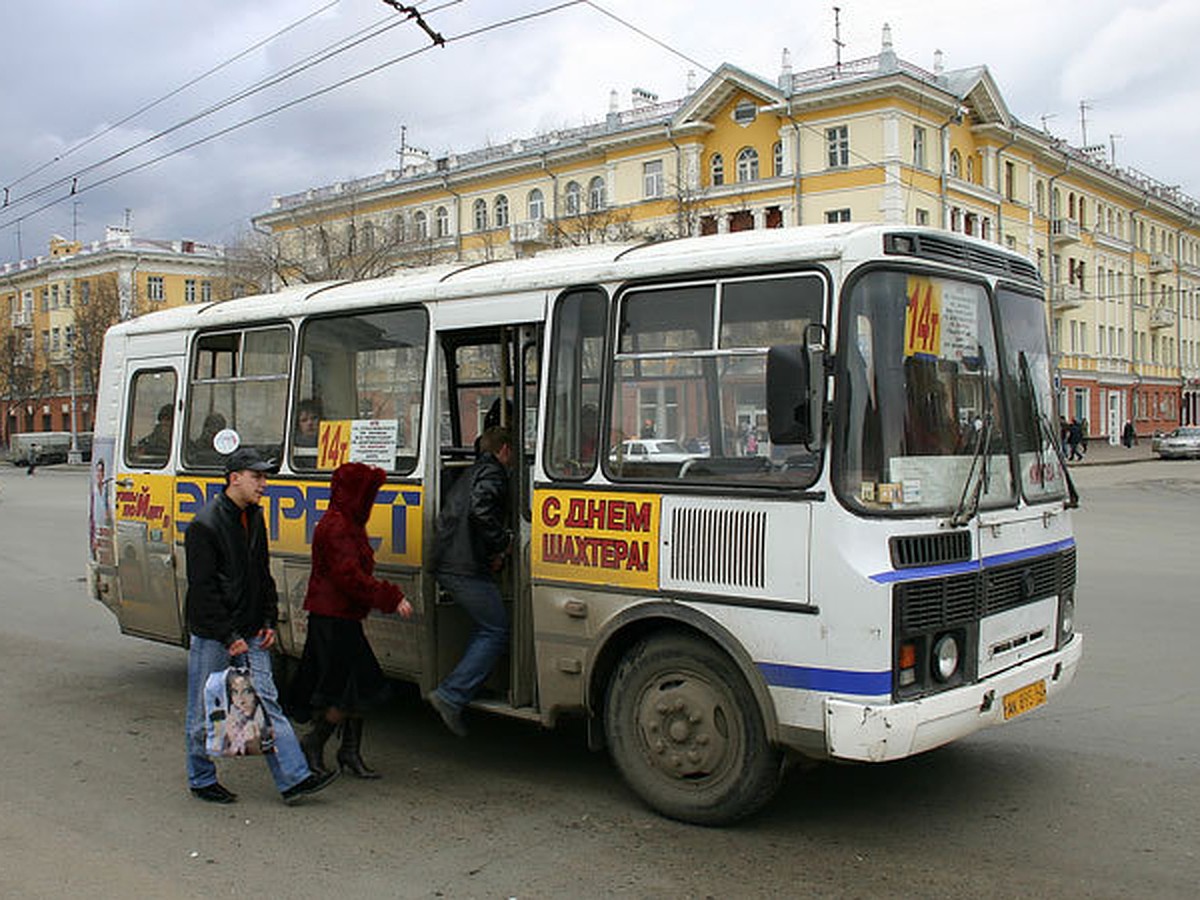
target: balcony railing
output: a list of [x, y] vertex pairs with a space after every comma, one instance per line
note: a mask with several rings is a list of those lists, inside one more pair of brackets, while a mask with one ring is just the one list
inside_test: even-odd
[[1173, 327], [1176, 322], [1176, 313], [1174, 309], [1167, 307], [1157, 307], [1151, 310], [1150, 325], [1151, 328], [1162, 328]]
[[1051, 227], [1052, 238], [1055, 243], [1065, 243], [1078, 242], [1080, 239], [1080, 229], [1079, 224], [1075, 220], [1060, 218], [1053, 220]]
[[515, 222], [510, 225], [510, 239], [513, 244], [536, 244], [547, 245], [552, 242], [548, 220], [542, 219], [522, 222]]
[[1173, 271], [1173, 263], [1170, 257], [1164, 254], [1151, 254], [1149, 264], [1150, 274], [1157, 274], [1166, 273]]
[[1082, 306], [1087, 297], [1085, 293], [1077, 285], [1069, 284], [1059, 284], [1053, 286], [1053, 293], [1052, 297], [1054, 310], [1068, 310]]

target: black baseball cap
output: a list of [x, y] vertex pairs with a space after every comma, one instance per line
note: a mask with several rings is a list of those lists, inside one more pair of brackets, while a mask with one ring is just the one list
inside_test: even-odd
[[274, 473], [278, 471], [278, 466], [275, 460], [265, 460], [257, 450], [251, 447], [241, 447], [234, 451], [225, 458], [224, 470], [226, 474], [246, 470]]

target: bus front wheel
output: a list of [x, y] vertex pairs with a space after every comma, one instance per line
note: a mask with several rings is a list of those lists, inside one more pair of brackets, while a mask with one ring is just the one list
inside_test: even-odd
[[736, 665], [719, 648], [695, 636], [667, 633], [646, 638], [627, 652], [609, 683], [605, 715], [607, 739], [613, 759], [629, 785], [650, 806], [668, 817], [703, 825], [722, 825], [739, 819], [763, 807], [778, 787], [782, 770], [782, 755], [769, 743], [757, 702]]

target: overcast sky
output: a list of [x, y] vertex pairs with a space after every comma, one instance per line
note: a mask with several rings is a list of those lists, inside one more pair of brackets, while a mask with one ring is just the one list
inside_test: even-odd
[[[407, 142], [437, 156], [603, 119], [612, 88], [627, 108], [632, 87], [644, 88], [667, 100], [683, 97], [690, 68], [699, 82], [724, 61], [774, 82], [785, 46], [796, 71], [834, 63], [834, 4], [792, 0], [606, 0], [566, 5], [559, 0], [431, 0], [418, 4], [429, 25], [448, 40], [434, 48], [425, 32], [379, 0], [196, 0], [189, 4], [159, 0], [1, 0], [0, 21], [5, 51], [0, 103], [0, 181], [9, 202], [0, 211], [0, 262], [44, 254], [51, 234], [97, 241], [130, 210], [134, 232], [145, 237], [228, 243], [248, 228], [249, 217], [269, 209], [272, 197], [381, 171], [396, 164], [401, 124], [407, 126]], [[954, 0], [839, 0], [844, 61], [878, 53], [882, 26], [890, 22], [897, 55], [930, 70], [938, 48], [948, 69], [986, 64], [1014, 116], [1080, 145], [1079, 101], [1088, 100], [1087, 143], [1108, 145], [1115, 133], [1116, 159], [1200, 199], [1196, 147], [1200, 145], [1200, 75], [1193, 59], [1200, 34], [1200, 4], [1193, 0], [1062, 0], [972, 4]], [[286, 80], [182, 127], [176, 126], [372, 26], [396, 26]], [[238, 128], [240, 123], [382, 65], [366, 77]], [[470, 31], [559, 5], [566, 8], [470, 36]]]

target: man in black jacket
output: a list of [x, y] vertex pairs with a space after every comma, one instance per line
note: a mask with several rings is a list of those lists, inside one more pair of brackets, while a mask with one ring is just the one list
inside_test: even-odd
[[459, 737], [468, 734], [461, 713], [487, 678], [508, 642], [508, 619], [494, 574], [500, 570], [513, 541], [507, 525], [508, 493], [508, 471], [512, 458], [512, 437], [506, 429], [495, 427], [485, 430], [479, 442], [479, 457], [453, 486], [438, 519], [434, 550], [435, 575], [438, 582], [476, 624], [460, 662], [426, 697], [449, 729]]
[[267, 538], [260, 503], [268, 474], [276, 467], [249, 447], [236, 450], [225, 459], [226, 488], [189, 523], [185, 537], [188, 582], [186, 616], [190, 637], [186, 726], [188, 784], [194, 796], [207, 802], [232, 803], [237, 797], [218, 782], [214, 763], [205, 754], [204, 687], [209, 675], [227, 668], [234, 659], [251, 670], [251, 679], [274, 733], [274, 751], [265, 754], [270, 771], [286, 803], [323, 789], [338, 773], [311, 773], [290, 723], [281, 710], [272, 673], [270, 650], [276, 639], [278, 596], [269, 568]]

